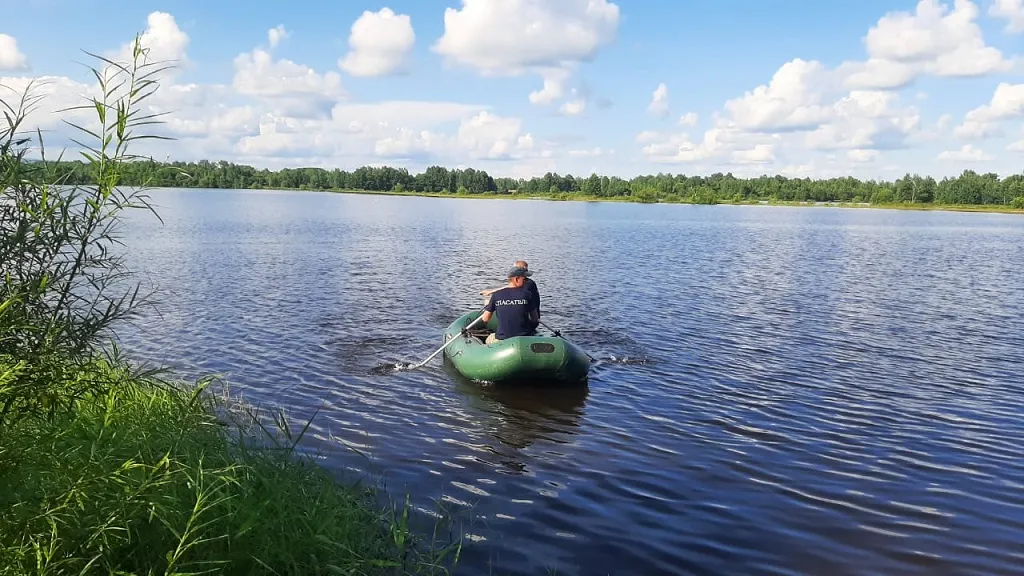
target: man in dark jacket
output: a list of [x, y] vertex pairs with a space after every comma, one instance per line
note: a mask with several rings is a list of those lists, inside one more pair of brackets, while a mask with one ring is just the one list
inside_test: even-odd
[[514, 267], [507, 273], [508, 285], [492, 292], [482, 315], [481, 321], [486, 324], [495, 312], [498, 316], [498, 326], [496, 331], [488, 336], [485, 343], [490, 344], [509, 338], [534, 334], [539, 318], [539, 312], [533, 293], [526, 286], [527, 277], [530, 273], [526, 269], [519, 267]]
[[[518, 260], [513, 263], [513, 268], [520, 268], [525, 271], [525, 288], [532, 293], [536, 308], [536, 321], [531, 321], [533, 330], [538, 327], [540, 318], [540, 305], [541, 299], [537, 285], [530, 277], [533, 273], [528, 271], [528, 263], [524, 260]], [[486, 290], [482, 290], [480, 294], [487, 297], [496, 292], [505, 288], [504, 287]]]

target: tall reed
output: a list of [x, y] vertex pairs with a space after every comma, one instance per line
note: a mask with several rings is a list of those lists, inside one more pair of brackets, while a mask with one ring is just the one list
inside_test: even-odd
[[[136, 37], [130, 63], [122, 63], [94, 55], [103, 65], [92, 69], [99, 91], [73, 110], [94, 111], [95, 119], [87, 125], [64, 121], [91, 141], [74, 139], [88, 165], [94, 183], [90, 185], [66, 185], [67, 174], [61, 174], [47, 158], [41, 130], [26, 131], [23, 124], [42, 102], [33, 83], [14, 103], [2, 100], [3, 123], [0, 127], [0, 261], [3, 267], [0, 288], [0, 358], [16, 367], [0, 390], [0, 427], [27, 414], [50, 414], [69, 409], [86, 394], [103, 392], [107, 384], [99, 373], [83, 379], [82, 374], [92, 366], [88, 359], [101, 352], [116, 323], [134, 314], [145, 301], [116, 248], [120, 243], [119, 226], [124, 210], [151, 209], [145, 187], [121, 188], [119, 184], [124, 164], [137, 158], [128, 152], [131, 143], [160, 136], [136, 133], [141, 128], [159, 122], [157, 114], [146, 114], [141, 106], [157, 91], [157, 76], [168, 66], [148, 60], [147, 52]], [[39, 160], [28, 157], [33, 150], [38, 151]]]

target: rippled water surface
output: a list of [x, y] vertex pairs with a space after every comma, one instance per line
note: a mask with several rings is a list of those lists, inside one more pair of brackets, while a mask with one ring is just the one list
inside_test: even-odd
[[[176, 367], [185, 375], [219, 372], [250, 402], [285, 407], [296, 421], [317, 414], [309, 444], [337, 472], [381, 474], [396, 499], [409, 495], [422, 510], [458, 512], [469, 546], [460, 562], [465, 573], [557, 574], [1020, 574], [1024, 559], [1024, 218], [1006, 215], [814, 208], [647, 205], [379, 197], [322, 193], [161, 190], [152, 195], [165, 224], [133, 215], [129, 238], [133, 264], [162, 290], [162, 315], [126, 339], [132, 353]], [[527, 259], [542, 293], [544, 320], [599, 359], [585, 388], [554, 390], [487, 388], [463, 380], [437, 358], [421, 371], [373, 374], [383, 362], [419, 362], [440, 346], [442, 329], [459, 314], [482, 305], [478, 290], [496, 286], [513, 259]]]

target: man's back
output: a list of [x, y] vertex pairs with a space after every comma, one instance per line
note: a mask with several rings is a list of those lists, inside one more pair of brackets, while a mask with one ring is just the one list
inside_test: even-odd
[[532, 293], [534, 301], [533, 304], [538, 312], [536, 320], [530, 323], [532, 330], [536, 330], [539, 324], [540, 298], [539, 290], [535, 281], [530, 278], [527, 278], [523, 287]]
[[536, 282], [530, 278], [527, 278], [524, 287], [530, 291], [531, 291], [534, 296], [536, 305], [539, 310], [540, 304], [540, 297], [538, 288]]
[[538, 306], [534, 293], [525, 285], [519, 288], [513, 287], [507, 287], [493, 293], [484, 310], [497, 314], [498, 322], [496, 336], [499, 340], [517, 336], [530, 335], [534, 333], [537, 323], [530, 319]]

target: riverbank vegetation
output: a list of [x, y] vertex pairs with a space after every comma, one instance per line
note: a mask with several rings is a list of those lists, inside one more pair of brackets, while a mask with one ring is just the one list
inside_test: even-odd
[[127, 151], [135, 141], [149, 137], [139, 132], [160, 119], [140, 111], [140, 105], [156, 91], [161, 65], [147, 62], [137, 37], [132, 62], [119, 64], [104, 60], [96, 73], [101, 95], [86, 101], [81, 110], [95, 112], [94, 120], [76, 127], [93, 141], [77, 167], [86, 182], [71, 179], [62, 162], [28, 160], [29, 152], [43, 150], [42, 136], [22, 125], [28, 112], [41, 102], [31, 89], [19, 99], [0, 102], [0, 366], [0, 574], [305, 574], [446, 573], [458, 561], [459, 545], [421, 544], [407, 526], [409, 508], [385, 505], [369, 484], [345, 484], [297, 450], [306, 428], [294, 429], [282, 415], [271, 421], [203, 380], [194, 385], [171, 381], [162, 371], [142, 369], [125, 359], [111, 342], [115, 328], [153, 300], [141, 292], [124, 263], [117, 228], [124, 211], [151, 209], [144, 191], [152, 179], [132, 171], [141, 162]]
[[[999, 209], [1024, 210], [1024, 173], [1003, 178], [993, 173], [982, 174], [966, 169], [958, 177], [937, 179], [908, 173], [895, 181], [861, 180], [851, 177], [826, 179], [792, 178], [768, 175], [745, 179], [726, 174], [695, 176], [664, 174], [638, 176], [629, 180], [593, 174], [583, 177], [550, 173], [529, 179], [495, 178], [480, 170], [430, 166], [423, 173], [413, 174], [404, 168], [382, 167], [361, 167], [351, 171], [316, 168], [297, 168], [274, 171], [226, 162], [158, 162], [147, 160], [126, 165], [123, 177], [126, 185], [150, 181], [154, 186], [175, 187], [386, 192], [412, 195], [530, 197], [561, 199], [617, 200], [637, 202], [678, 202], [707, 204], [730, 203], [836, 203], [929, 208], [936, 207], [986, 206]], [[88, 183], [89, 176], [82, 162], [70, 162], [57, 165], [72, 183]]]

